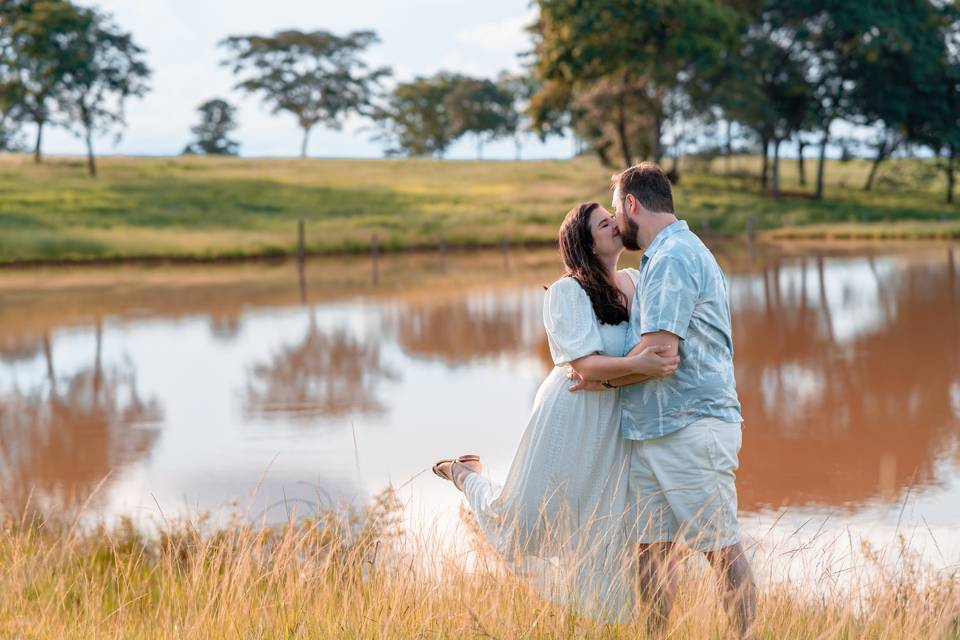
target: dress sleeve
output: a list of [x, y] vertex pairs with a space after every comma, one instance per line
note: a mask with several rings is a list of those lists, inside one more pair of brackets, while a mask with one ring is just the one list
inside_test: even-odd
[[593, 307], [586, 293], [574, 279], [568, 277], [557, 281], [547, 291], [544, 305], [543, 316], [552, 358], [555, 364], [560, 366], [584, 356], [603, 352], [604, 346]]

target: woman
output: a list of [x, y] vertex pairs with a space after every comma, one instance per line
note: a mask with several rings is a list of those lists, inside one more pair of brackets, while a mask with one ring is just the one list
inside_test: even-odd
[[603, 380], [634, 374], [658, 377], [674, 372], [679, 358], [659, 356], [660, 349], [648, 349], [639, 355], [623, 357], [630, 329], [629, 316], [639, 274], [635, 269], [617, 270], [618, 260], [624, 249], [616, 219], [598, 203], [584, 203], [568, 212], [559, 230], [560, 250], [567, 274], [548, 288], [542, 314], [555, 367], [538, 389], [531, 415], [506, 480], [502, 487], [481, 475], [480, 459], [472, 454], [436, 463], [434, 472], [463, 490], [487, 539], [519, 575], [528, 580], [543, 596], [594, 617], [623, 622], [635, 618], [634, 585], [636, 578], [633, 509], [628, 497], [626, 475], [630, 443], [621, 437], [618, 391], [614, 389], [590, 393], [571, 393], [566, 368], [568, 364], [586, 379]]

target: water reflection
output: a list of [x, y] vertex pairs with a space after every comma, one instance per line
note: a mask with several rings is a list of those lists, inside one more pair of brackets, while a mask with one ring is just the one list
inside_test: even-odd
[[408, 355], [431, 359], [438, 359], [450, 365], [469, 363], [484, 359], [525, 354], [541, 342], [542, 331], [538, 330], [542, 292], [526, 290], [522, 292], [490, 292], [475, 294], [461, 290], [450, 295], [448, 300], [429, 300], [405, 303], [386, 314], [385, 331], [394, 337]]
[[386, 412], [386, 406], [378, 396], [379, 385], [384, 381], [398, 380], [398, 373], [384, 363], [378, 340], [355, 337], [342, 327], [326, 332], [319, 330], [312, 310], [307, 333], [297, 345], [282, 348], [267, 362], [255, 364], [248, 375], [245, 396], [245, 410], [248, 415], [269, 418], [287, 418], [305, 421], [351, 415], [376, 415]]
[[[960, 379], [960, 343], [958, 339], [960, 308], [954, 287], [955, 277], [950, 265], [885, 265], [891, 271], [881, 274], [875, 259], [843, 262], [832, 271], [820, 258], [809, 272], [806, 261], [787, 267], [776, 265], [763, 268], [761, 295], [741, 298], [735, 310], [736, 366], [739, 390], [748, 427], [740, 474], [741, 500], [745, 509], [812, 503], [851, 507], [870, 499], [898, 497], [909, 487], [938, 481], [933, 466], [957, 439], [959, 418], [951, 405], [950, 390]], [[749, 287], [751, 283], [743, 280], [732, 286]]]
[[98, 321], [94, 333], [93, 364], [71, 374], [57, 375], [50, 335], [45, 335], [40, 346], [43, 353], [45, 373], [43, 381], [24, 390], [15, 385], [0, 397], [0, 497], [6, 506], [19, 510], [32, 498], [45, 506], [58, 508], [97, 499], [93, 492], [115, 470], [146, 455], [158, 435], [156, 424], [163, 418], [158, 400], [141, 396], [134, 373], [129, 367], [103, 367], [101, 353], [103, 330]]
[[[211, 507], [233, 496], [240, 486], [253, 485], [276, 457], [276, 473], [260, 484], [275, 502], [314, 481], [337, 496], [379, 491], [388, 481], [401, 484], [422, 471], [437, 454], [469, 449], [487, 455], [493, 469], [509, 462], [540, 379], [552, 365], [541, 323], [542, 287], [559, 273], [555, 251], [511, 255], [511, 271], [504, 273], [500, 255], [449, 256], [442, 271], [433, 258], [381, 256], [379, 287], [369, 285], [369, 270], [331, 260], [302, 269], [273, 265], [162, 271], [122, 275], [124, 287], [109, 285], [109, 274], [95, 274], [96, 287], [31, 289], [21, 273], [13, 290], [0, 278], [0, 445], [3, 495], [87, 496], [102, 479], [122, 466], [137, 471], [115, 485], [127, 495], [183, 495]], [[898, 500], [907, 492], [954, 491], [960, 477], [960, 295], [955, 256], [945, 250], [869, 251], [846, 255], [796, 254], [760, 246], [754, 253], [728, 246], [717, 251], [730, 279], [739, 390], [747, 424], [739, 483], [742, 509], [753, 513], [784, 505], [853, 511]], [[110, 316], [112, 352], [103, 355], [99, 317]], [[59, 358], [54, 346], [72, 344]]]

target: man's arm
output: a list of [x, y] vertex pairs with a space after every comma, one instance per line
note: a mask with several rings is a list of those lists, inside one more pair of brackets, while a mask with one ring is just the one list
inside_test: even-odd
[[[651, 346], [656, 346], [663, 347], [664, 351], [659, 352], [661, 356], [668, 357], [679, 355], [679, 337], [674, 334], [667, 331], [660, 331], [653, 333], [648, 333], [643, 335], [640, 341], [627, 355], [635, 355], [644, 349]], [[654, 378], [651, 376], [639, 375], [635, 374], [615, 378], [608, 380], [608, 384], [614, 387], [622, 387], [647, 381]]]
[[630, 376], [642, 375], [654, 377], [668, 373], [678, 365], [679, 357], [665, 354], [671, 348], [667, 345], [653, 345], [648, 348], [633, 349], [630, 353], [622, 357], [616, 357], [601, 355], [587, 355], [570, 362], [569, 366], [584, 379], [598, 381]]

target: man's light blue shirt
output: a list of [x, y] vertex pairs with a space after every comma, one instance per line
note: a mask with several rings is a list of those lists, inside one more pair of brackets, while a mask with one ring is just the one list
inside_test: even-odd
[[715, 258], [684, 221], [676, 221], [662, 230], [645, 251], [641, 261], [640, 274], [631, 312], [631, 334], [627, 341], [627, 352], [640, 342], [642, 334], [666, 331], [679, 336], [680, 363], [676, 372], [668, 377], [621, 388], [622, 415], [621, 424], [624, 437], [631, 440], [647, 440], [675, 432], [702, 418], [712, 417], [728, 422], [742, 421], [734, 376], [732, 330], [726, 280]]

